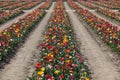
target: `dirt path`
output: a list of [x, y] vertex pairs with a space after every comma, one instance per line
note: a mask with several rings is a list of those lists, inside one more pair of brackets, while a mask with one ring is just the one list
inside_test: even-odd
[[119, 30], [120, 28], [120, 23], [112, 20], [113, 19], [108, 18], [105, 16], [99, 14], [95, 11], [91, 10], [88, 8], [82, 5], [77, 2], [75, 3], [81, 6], [81, 7], [88, 10], [92, 13], [99, 18], [100, 18], [114, 25], [114, 26], [118, 26]]
[[[72, 12], [68, 12], [68, 14], [74, 27], [75, 32], [78, 39], [81, 43], [81, 51], [85, 57], [85, 58], [89, 59], [87, 60], [89, 64], [90, 65], [88, 65], [91, 70], [92, 70], [94, 74], [92, 75], [93, 79], [94, 80], [120, 80], [120, 77], [117, 66], [111, 61], [111, 56], [112, 58], [111, 54], [114, 54], [105, 47], [103, 46], [100, 46], [98, 43], [93, 37], [87, 30], [80, 21], [79, 22], [78, 16], [76, 16], [74, 12], [70, 11]], [[66, 9], [69, 10], [71, 10], [67, 3], [65, 2], [64, 4]]]
[[35, 7], [31, 9], [20, 15], [4, 23], [0, 25], [0, 30], [3, 30], [9, 27], [10, 27], [11, 24], [18, 21], [19, 19], [24, 17], [29, 13], [41, 6], [44, 2], [41, 3]]
[[[23, 47], [20, 48], [13, 59], [11, 60], [10, 64], [6, 65], [4, 69], [0, 71], [0, 80], [26, 80], [26, 78], [33, 70], [34, 72], [34, 67], [33, 63], [34, 65], [36, 61], [36, 57], [40, 57], [38, 55], [40, 54], [38, 54], [39, 52], [37, 50], [37, 46], [39, 45], [39, 41], [42, 40], [42, 32], [44, 31], [48, 21], [52, 14], [52, 12], [48, 12], [41, 22], [37, 25], [35, 30], [32, 32], [23, 46]], [[54, 8], [54, 4], [56, 3], [53, 3], [50, 9], [52, 10]]]

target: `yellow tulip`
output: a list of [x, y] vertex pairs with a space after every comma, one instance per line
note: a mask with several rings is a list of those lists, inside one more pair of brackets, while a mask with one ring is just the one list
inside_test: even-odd
[[49, 56], [53, 53], [49, 53], [47, 55]]
[[66, 63], [70, 63], [70, 60], [66, 60]]
[[50, 40], [46, 39], [46, 42]]
[[53, 39], [57, 38], [56, 37], [56, 35], [51, 38]]
[[84, 72], [85, 75], [88, 73]]
[[53, 59], [54, 55], [53, 54], [50, 55]]
[[86, 80], [90, 80], [87, 76]]
[[82, 76], [79, 78], [84, 79], [84, 77]]
[[67, 36], [65, 34], [63, 41], [63, 43], [68, 42]]
[[40, 71], [37, 73], [39, 76], [43, 76], [44, 72], [42, 71]]
[[21, 33], [21, 38], [23, 36]]
[[59, 73], [59, 70], [55, 70], [54, 73], [57, 74]]
[[6, 35], [8, 33], [5, 32], [2, 34]]
[[44, 66], [43, 68], [42, 66], [41, 71], [43, 71], [44, 73], [45, 70]]
[[67, 42], [69, 41], [65, 38], [63, 41], [63, 43]]
[[47, 39], [50, 37], [48, 36], [44, 37]]
[[108, 32], [110, 29], [111, 28], [107, 28]]

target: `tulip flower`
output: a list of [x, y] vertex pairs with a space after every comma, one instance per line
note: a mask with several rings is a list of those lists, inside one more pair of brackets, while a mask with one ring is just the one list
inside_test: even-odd
[[37, 73], [39, 76], [43, 76], [44, 72], [42, 71], [40, 71]]
[[54, 74], [58, 75], [56, 74], [59, 74], [60, 71], [59, 70], [55, 70], [54, 73]]
[[[48, 25], [47, 30], [46, 28], [44, 39], [42, 43], [41, 41], [40, 48], [40, 60], [41, 66], [38, 70], [36, 67], [36, 72], [34, 77], [33, 78], [35, 79], [39, 77], [43, 79], [52, 80], [57, 80], [62, 79], [67, 80], [71, 79], [74, 80], [78, 80], [82, 79], [81, 76], [83, 76], [83, 78], [84, 80], [87, 76], [89, 79], [89, 74], [83, 62], [83, 61], [80, 62], [82, 59], [80, 54], [79, 50], [76, 48], [76, 44], [74, 40], [75, 40], [74, 37], [72, 26], [68, 24], [71, 24], [68, 17], [66, 12], [65, 12], [63, 4], [61, 0], [60, 0], [56, 2], [54, 10], [52, 17], [49, 22]], [[85, 73], [83, 72], [86, 72], [86, 75], [80, 75]], [[36, 74], [40, 71], [42, 71], [38, 74], [40, 75]], [[45, 71], [44, 69], [42, 70], [41, 68], [45, 68]], [[79, 56], [78, 53], [78, 51], [79, 52]], [[40, 76], [41, 75], [43, 76]]]
[[118, 52], [120, 51], [117, 47], [117, 45], [120, 44], [115, 42], [120, 42], [120, 40], [118, 40], [119, 36], [119, 34], [120, 30], [118, 29], [119, 28], [106, 21], [100, 18], [99, 18], [93, 14], [89, 11], [82, 8], [71, 0], [68, 0], [69, 3], [71, 7], [75, 8], [77, 11], [77, 12], [83, 19], [86, 23], [87, 24], [91, 27], [100, 38], [108, 45], [115, 51]]
[[40, 67], [40, 62], [37, 62], [36, 64], [36, 68], [40, 68], [41, 66]]

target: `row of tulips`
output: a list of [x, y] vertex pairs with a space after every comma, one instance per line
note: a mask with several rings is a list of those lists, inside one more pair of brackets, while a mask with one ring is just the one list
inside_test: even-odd
[[30, 2], [30, 3], [20, 7], [18, 8], [24, 10], [30, 9], [34, 7], [40, 3], [41, 3], [41, 0], [37, 0], [39, 1]]
[[32, 29], [36, 27], [35, 26], [44, 16], [46, 12], [44, 11], [46, 10], [37, 9], [33, 11], [25, 16], [25, 17], [21, 19], [20, 18], [18, 22], [14, 23], [8, 28], [2, 31], [0, 31], [0, 60], [2, 60], [6, 59], [7, 56], [11, 54], [15, 51], [15, 48], [17, 48], [21, 42], [24, 42], [24, 40], [27, 36], [29, 32], [30, 33]]
[[114, 6], [118, 6], [119, 8], [120, 4], [120, 1], [118, 0], [108, 0], [110, 1], [105, 0], [107, 1], [103, 1], [101, 2], [100, 0], [101, 4], [103, 4], [101, 3], [107, 4], [111, 5], [110, 4]]
[[45, 33], [45, 37], [42, 43], [40, 43], [40, 59], [36, 64], [36, 70], [32, 77], [29, 78], [29, 80], [90, 80], [88, 72], [86, 68], [79, 50], [78, 51], [78, 46], [77, 48], [76, 43], [74, 33], [71, 25], [67, 15], [64, 9], [64, 8], [63, 4], [61, 0], [60, 0], [56, 2], [54, 12], [52, 18], [51, 18], [47, 27], [47, 31]]
[[10, 19], [15, 17], [24, 12], [20, 10], [10, 10], [8, 11], [1, 11], [0, 14], [0, 24], [5, 22]]
[[[31, 2], [20, 2], [15, 4], [3, 7], [4, 10], [12, 10], [27, 4]], [[32, 3], [32, 2], [31, 3]]]
[[52, 2], [52, 0], [46, 0], [47, 2], [42, 5], [39, 9], [48, 9], [50, 5]]
[[120, 29], [118, 29], [118, 27], [113, 25], [108, 22], [107, 22], [102, 19], [97, 17], [87, 10], [86, 10], [82, 8], [78, 5], [75, 3], [71, 1], [73, 0], [68, 0], [70, 6], [76, 9], [78, 14], [79, 14], [88, 25], [92, 27], [92, 28], [104, 42], [108, 44], [112, 49], [116, 51], [120, 54]]
[[15, 48], [16, 47], [17, 47], [20, 42], [21, 44], [22, 39], [23, 41], [24, 39], [31, 30], [33, 27], [34, 29], [35, 24], [41, 19], [42, 19], [42, 18], [44, 14], [44, 12], [39, 10], [36, 10], [26, 16], [22, 19], [20, 19], [17, 23], [13, 23], [10, 27], [0, 32], [0, 60], [4, 60], [7, 56], [14, 52]]
[[90, 3], [86, 1], [77, 0], [79, 1], [78, 2], [91, 9], [96, 9], [97, 11], [98, 12], [102, 14], [106, 15], [106, 16], [116, 20], [116, 21], [120, 21], [120, 13], [118, 12], [113, 11], [109, 9], [98, 8], [98, 6], [94, 6], [96, 5]]
[[118, 12], [113, 11], [108, 9], [104, 9], [98, 8], [97, 11], [98, 12], [106, 16], [112, 18], [110, 19], [115, 19], [115, 20], [120, 22], [120, 13]]
[[90, 2], [78, 0], [78, 2], [87, 7], [91, 9], [96, 9], [97, 8], [94, 4], [88, 3]]
[[110, 4], [118, 6], [120, 5], [120, 1], [118, 0], [112, 0], [106, 1], [108, 0], [104, 1], [101, 2], [104, 2], [106, 4]]
[[[1, 24], [7, 21], [8, 20], [9, 20], [17, 16], [22, 13], [24, 12], [20, 9], [15, 9], [13, 10], [4, 11], [4, 10], [0, 12], [0, 24]], [[35, 6], [35, 5], [34, 3], [36, 3], [36, 5], [38, 4], [42, 1], [38, 1], [36, 2], [22, 2], [23, 5], [23, 3], [26, 4], [34, 4], [32, 5], [30, 6], [34, 6], [33, 5]], [[12, 8], [14, 6], [13, 4]], [[28, 6], [23, 6], [26, 7]]]
[[85, 6], [91, 9], [97, 9], [97, 12], [99, 12], [109, 17], [118, 21], [120, 21], [120, 13], [118, 12], [113, 11], [109, 9], [98, 8], [98, 7], [93, 4], [89, 3], [90, 2], [78, 0], [78, 2], [79, 2]]
[[20, 2], [14, 2], [4, 1], [6, 2], [1, 2], [0, 6], [1, 8], [7, 6], [19, 3]]
[[113, 9], [120, 9], [120, 5], [116, 5], [113, 3], [118, 3], [115, 1], [112, 3], [109, 3], [109, 1], [90, 1], [90, 2], [101, 6], [106, 8]]

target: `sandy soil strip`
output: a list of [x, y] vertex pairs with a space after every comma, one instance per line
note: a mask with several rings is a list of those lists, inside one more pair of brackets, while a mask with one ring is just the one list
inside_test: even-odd
[[[71, 20], [74, 27], [75, 32], [78, 39], [81, 43], [81, 51], [83, 54], [88, 60], [89, 65], [88, 65], [91, 70], [92, 70], [94, 74], [92, 75], [93, 79], [94, 80], [120, 80], [120, 77], [117, 66], [115, 66], [113, 62], [111, 60], [110, 54], [112, 54], [112, 52], [103, 49], [103, 46], [100, 46], [92, 36], [83, 25], [79, 20], [77, 16], [76, 16], [74, 12], [68, 12], [68, 14]], [[66, 9], [68, 10], [72, 10], [71, 9], [66, 2], [64, 4]]]
[[0, 25], [0, 30], [3, 30], [9, 27], [10, 27], [11, 24], [18, 21], [19, 19], [24, 17], [29, 13], [41, 6], [44, 2], [41, 3], [35, 7], [31, 9], [25, 13], [22, 14], [8, 21], [7, 22]]
[[[38, 54], [39, 52], [37, 50], [37, 46], [39, 45], [39, 41], [42, 40], [42, 32], [44, 31], [48, 21], [52, 14], [52, 12], [50, 12], [46, 14], [46, 15], [41, 22], [37, 25], [35, 30], [32, 32], [23, 46], [23, 47], [20, 48], [13, 59], [11, 60], [10, 64], [6, 65], [4, 69], [1, 71], [0, 72], [0, 80], [26, 80], [27, 77], [30, 71], [31, 73], [32, 71], [28, 69], [33, 69], [34, 67], [35, 62], [33, 62], [37, 60], [35, 60], [36, 56], [40, 55]], [[56, 3], [53, 3], [50, 9], [52, 10], [54, 8], [54, 4]]]
[[93, 13], [93, 14], [99, 18], [100, 18], [114, 25], [114, 26], [118, 26], [119, 30], [120, 28], [120, 23], [119, 22], [115, 22], [114, 20], [114, 22], [110, 19], [106, 18], [108, 17], [102, 16], [95, 11], [92, 11], [88, 8], [82, 5], [77, 2], [75, 3], [81, 6], [81, 7], [88, 10]]

